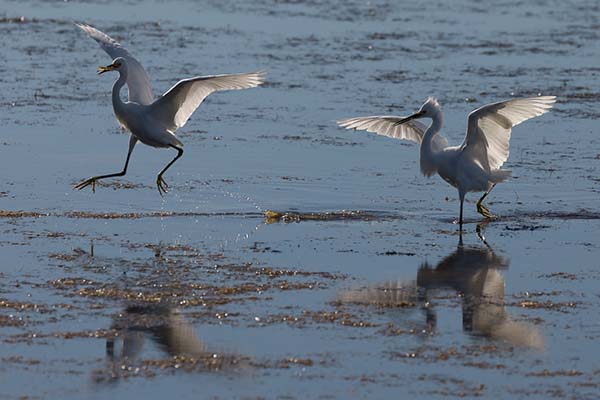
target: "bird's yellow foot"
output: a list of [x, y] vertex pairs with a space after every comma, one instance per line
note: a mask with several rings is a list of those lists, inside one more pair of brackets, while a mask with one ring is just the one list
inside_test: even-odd
[[168, 192], [168, 189], [169, 187], [165, 180], [159, 175], [156, 182], [159, 193], [162, 197], [163, 194]]
[[91, 177], [80, 182], [73, 187], [74, 189], [81, 190], [85, 188], [86, 187], [91, 185], [92, 192], [95, 193], [95, 187], [97, 178], [95, 177]]
[[478, 213], [479, 213], [486, 218], [491, 219], [496, 218], [496, 216], [491, 213], [488, 208], [481, 203], [477, 203], [477, 209]]

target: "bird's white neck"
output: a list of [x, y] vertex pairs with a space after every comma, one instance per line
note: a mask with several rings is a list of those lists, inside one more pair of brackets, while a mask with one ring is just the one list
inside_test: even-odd
[[420, 164], [422, 173], [427, 176], [431, 176], [437, 172], [437, 159], [436, 155], [442, 150], [433, 145], [433, 139], [437, 133], [441, 130], [442, 124], [442, 116], [441, 111], [432, 115], [432, 123], [426, 131], [423, 138], [420, 149]]
[[431, 143], [434, 136], [441, 130], [443, 121], [441, 112], [433, 115], [432, 118], [432, 123], [426, 131], [424, 135], [423, 140], [421, 147], [422, 149], [425, 147], [432, 151], [439, 151], [439, 149], [435, 149], [431, 147]]
[[127, 78], [127, 74], [120, 73], [119, 79], [114, 83], [112, 90], [112, 98], [113, 106], [115, 113], [118, 117], [122, 110], [124, 103], [120, 97], [120, 92], [121, 88], [125, 85]]

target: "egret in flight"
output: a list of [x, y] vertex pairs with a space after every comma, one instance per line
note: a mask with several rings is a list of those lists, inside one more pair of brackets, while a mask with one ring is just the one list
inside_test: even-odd
[[[80, 190], [90, 185], [94, 192], [97, 180], [125, 175], [131, 154], [138, 141], [150, 146], [160, 148], [174, 148], [178, 154], [159, 172], [156, 182], [160, 195], [168, 191], [168, 186], [163, 177], [168, 168], [183, 155], [183, 145], [175, 135], [177, 129], [183, 127], [193, 113], [208, 95], [216, 91], [253, 88], [263, 83], [265, 72], [261, 71], [249, 73], [222, 75], [202, 76], [181, 80], [161, 96], [155, 99], [151, 88], [148, 74], [139, 62], [120, 44], [104, 33], [87, 24], [75, 24], [98, 43], [113, 60], [110, 65], [98, 69], [99, 74], [111, 71], [118, 71], [119, 77], [112, 88], [112, 99], [114, 112], [120, 125], [131, 132], [127, 156], [123, 170], [117, 173], [94, 176], [84, 180], [73, 187]], [[123, 102], [119, 93], [126, 83], [128, 88], [128, 101]]]
[[[420, 144], [420, 166], [422, 174], [429, 177], [437, 173], [448, 183], [458, 189], [460, 202], [459, 226], [462, 231], [463, 217], [463, 205], [466, 192], [485, 192], [477, 203], [477, 211], [486, 218], [494, 217], [482, 203], [496, 184], [507, 179], [511, 172], [500, 168], [509, 157], [509, 143], [512, 127], [532, 118], [547, 113], [557, 99], [554, 95], [516, 99], [489, 104], [475, 110], [469, 114], [465, 139], [460, 146], [449, 146], [447, 140], [439, 134], [442, 124], [442, 109], [435, 97], [429, 97], [419, 111], [407, 117], [384, 116], [359, 117], [337, 121], [338, 125], [347, 129], [364, 130], [388, 137], [413, 141]], [[421, 118], [428, 118], [432, 121], [429, 127], [417, 121]]]

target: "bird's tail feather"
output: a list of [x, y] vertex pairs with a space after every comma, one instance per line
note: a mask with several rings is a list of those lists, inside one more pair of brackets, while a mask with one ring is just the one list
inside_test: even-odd
[[490, 172], [490, 175], [489, 180], [493, 183], [498, 183], [502, 182], [506, 180], [510, 177], [512, 172], [509, 170], [505, 170], [497, 169], [499, 170], [494, 170]]

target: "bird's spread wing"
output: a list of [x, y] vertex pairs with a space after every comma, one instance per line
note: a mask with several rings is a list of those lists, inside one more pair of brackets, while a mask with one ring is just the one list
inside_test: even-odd
[[509, 143], [512, 127], [532, 118], [548, 112], [556, 100], [556, 96], [539, 96], [541, 97], [524, 98], [489, 104], [475, 110], [469, 114], [467, 130], [463, 148], [488, 171], [498, 170], [509, 157]]
[[[337, 121], [337, 124], [341, 127], [348, 129], [365, 130], [376, 134], [393, 138], [412, 141], [420, 144], [427, 128], [424, 124], [416, 120], [412, 120], [399, 125], [395, 125], [405, 117], [389, 116], [372, 116], [366, 117], [351, 118]], [[448, 146], [447, 140], [442, 136], [438, 134], [433, 137], [432, 144], [439, 150]]]
[[97, 29], [87, 24], [76, 23], [75, 25], [85, 32], [89, 36], [96, 41], [109, 56], [113, 59], [120, 57], [124, 58], [127, 62], [128, 73], [127, 80], [127, 84], [129, 92], [129, 101], [145, 105], [149, 105], [154, 101], [154, 97], [152, 91], [148, 74], [139, 62], [119, 43], [109, 36]]
[[207, 76], [190, 78], [180, 81], [159, 98], [152, 105], [152, 111], [155, 118], [166, 125], [167, 129], [174, 131], [184, 125], [193, 113], [207, 96], [215, 91], [241, 89], [253, 88], [263, 83], [265, 74], [264, 70], [259, 72], [236, 74]]

